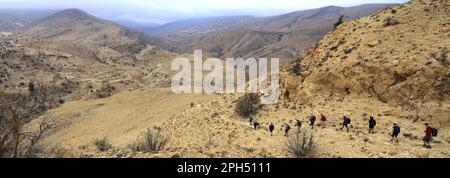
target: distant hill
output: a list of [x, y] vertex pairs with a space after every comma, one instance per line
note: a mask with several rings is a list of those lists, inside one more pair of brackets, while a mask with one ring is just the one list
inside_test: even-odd
[[136, 30], [145, 30], [149, 28], [154, 28], [160, 26], [160, 24], [152, 22], [140, 22], [128, 19], [110, 19], [113, 21], [125, 27]]
[[5, 14], [0, 14], [0, 30], [4, 30], [8, 31], [23, 27], [26, 25], [27, 25], [28, 22], [15, 16], [13, 16]]
[[57, 10], [32, 10], [4, 9], [0, 9], [0, 30], [5, 30], [9, 31], [16, 30], [25, 26], [37, 20], [39, 20], [57, 12]]
[[354, 19], [372, 14], [388, 7], [393, 6], [393, 4], [368, 4], [349, 8], [332, 6], [316, 9], [300, 11], [290, 13], [276, 16], [258, 18], [247, 16], [213, 18], [186, 20], [171, 23], [147, 30], [147, 34], [159, 38], [166, 43], [162, 46], [169, 50], [182, 53], [192, 52], [195, 49], [203, 49], [205, 54], [215, 57], [223, 58], [228, 57], [280, 57], [284, 61], [289, 60], [295, 57], [297, 53], [301, 52], [317, 41], [325, 34], [332, 29], [332, 25], [336, 22], [339, 16], [343, 15], [346, 20]]
[[148, 37], [143, 33], [123, 27], [115, 23], [95, 17], [83, 11], [76, 9], [69, 9], [67, 10], [61, 11], [45, 18], [28, 25], [22, 28], [22, 31], [33, 36], [45, 39], [59, 41], [68, 41], [88, 45], [102, 46], [110, 48], [120, 52], [138, 53], [148, 44], [152, 43], [152, 39]]

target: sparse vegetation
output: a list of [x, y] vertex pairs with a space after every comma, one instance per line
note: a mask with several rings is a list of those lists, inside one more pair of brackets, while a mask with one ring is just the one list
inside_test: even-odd
[[387, 17], [383, 20], [383, 27], [391, 26], [399, 24], [399, 23], [398, 21], [393, 18], [395, 17], [389, 16]]
[[0, 91], [0, 157], [10, 157], [14, 158], [19, 157], [33, 157], [39, 150], [37, 144], [44, 134], [53, 128], [52, 124], [49, 124], [44, 118], [41, 123], [40, 123], [36, 132], [27, 132], [22, 128], [26, 125], [46, 111], [51, 108], [58, 105], [58, 99], [63, 91], [61, 88], [54, 85], [46, 84], [34, 84], [30, 83], [29, 88], [27, 93], [7, 92], [7, 88], [3, 87]]
[[338, 19], [338, 20], [335, 24], [334, 22], [333, 29], [334, 30], [340, 25], [344, 22], [343, 21], [344, 16], [342, 14]]
[[151, 129], [148, 129], [144, 135], [144, 139], [140, 140], [135, 143], [128, 146], [131, 149], [135, 151], [146, 152], [155, 152], [163, 150], [167, 144], [169, 140], [169, 138], [162, 133], [161, 128], [157, 127], [155, 127]]
[[98, 98], [106, 98], [112, 96], [113, 92], [115, 91], [115, 87], [108, 83], [103, 83], [101, 88], [99, 89], [101, 90], [97, 90], [96, 94]]
[[245, 95], [240, 98], [239, 99], [236, 104], [235, 108], [235, 112], [239, 115], [243, 117], [247, 117], [251, 115], [252, 113], [256, 112], [259, 106], [260, 102], [260, 98], [257, 94], [253, 93], [246, 93]]
[[303, 132], [297, 132], [289, 137], [288, 138], [286, 142], [286, 147], [287, 149], [294, 157], [299, 158], [311, 155], [316, 149], [316, 142], [315, 144], [313, 133], [309, 134], [305, 131], [301, 131]]
[[291, 73], [296, 75], [300, 75], [302, 71], [301, 66], [301, 59], [298, 59], [294, 61], [291, 66], [290, 71]]
[[104, 138], [100, 139], [95, 139], [93, 142], [94, 146], [95, 145], [97, 150], [102, 152], [110, 150], [112, 147], [112, 145], [108, 142], [107, 138]]
[[447, 56], [449, 51], [448, 52], [448, 48], [445, 47], [441, 49], [440, 52], [432, 53], [431, 52], [431, 57], [438, 61], [439, 62], [443, 65], [450, 65], [450, 61], [449, 63]]

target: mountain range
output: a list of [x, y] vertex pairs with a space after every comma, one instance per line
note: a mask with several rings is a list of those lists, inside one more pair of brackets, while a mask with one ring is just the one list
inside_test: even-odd
[[166, 49], [174, 52], [183, 53], [191, 52], [195, 49], [202, 49], [205, 54], [212, 57], [224, 58], [231, 57], [264, 57], [268, 58], [273, 57], [281, 58], [282, 61], [292, 60], [299, 53], [305, 50], [333, 28], [333, 25], [342, 14], [345, 20], [350, 20], [369, 15], [386, 8], [393, 6], [395, 4], [367, 4], [353, 7], [347, 7], [329, 6], [316, 9], [299, 11], [286, 14], [268, 17], [237, 16], [229, 17], [216, 17], [178, 21], [145, 30], [146, 33], [156, 38], [160, 38], [165, 44], [158, 44]]

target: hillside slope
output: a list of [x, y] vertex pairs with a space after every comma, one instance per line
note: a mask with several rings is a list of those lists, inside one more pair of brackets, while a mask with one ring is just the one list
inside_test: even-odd
[[[330, 99], [350, 97], [371, 97], [383, 102], [396, 103], [406, 105], [411, 102], [446, 101], [450, 98], [450, 69], [447, 51], [450, 43], [449, 2], [445, 1], [415, 1], [360, 19], [344, 23], [335, 30], [329, 33], [313, 47], [307, 51], [306, 55], [300, 56], [295, 63], [299, 63], [297, 75], [287, 71], [282, 81], [287, 99], [300, 102], [309, 101], [317, 99]], [[288, 71], [295, 65], [290, 65], [284, 70]]]
[[[430, 54], [442, 50], [449, 43], [448, 16], [449, 8], [448, 1], [414, 0], [409, 3], [366, 17], [344, 23], [334, 31], [329, 33], [314, 47], [298, 60], [300, 67], [297, 74], [290, 71], [292, 64], [285, 65], [281, 74], [283, 94], [278, 104], [261, 106], [253, 116], [260, 125], [256, 130], [249, 125], [249, 119], [238, 116], [234, 110], [240, 95], [174, 95], [167, 89], [156, 89], [127, 92], [105, 99], [88, 102], [83, 101], [69, 103], [47, 113], [44, 117], [67, 126], [47, 135], [44, 139], [43, 145], [50, 149], [62, 149], [69, 153], [63, 156], [82, 157], [278, 157], [292, 157], [285, 145], [288, 138], [283, 135], [283, 124], [288, 124], [292, 127], [290, 134], [295, 133], [294, 123], [296, 119], [303, 121], [302, 131], [314, 134], [317, 148], [309, 157], [329, 157], [333, 158], [348, 157], [380, 158], [391, 157], [450, 158], [450, 103], [448, 99], [448, 61], [434, 59]], [[145, 127], [159, 126], [164, 134], [170, 137], [167, 147], [158, 153], [144, 153], [131, 150], [127, 145], [142, 137]], [[440, 136], [433, 138], [431, 149], [421, 147], [425, 121], [438, 128]], [[97, 151], [91, 139], [107, 137], [114, 148], [108, 151]], [[317, 115], [324, 114], [327, 118], [327, 126], [318, 125], [313, 129], [308, 126], [308, 118], [311, 114]], [[392, 143], [390, 134], [394, 123], [400, 124], [402, 130], [398, 143]], [[374, 116], [377, 122], [374, 134], [367, 133], [369, 116]], [[341, 130], [343, 115], [349, 116], [352, 120], [348, 132]], [[389, 16], [399, 21], [385, 26], [382, 21]], [[364, 83], [375, 81], [371, 90], [363, 90]], [[270, 122], [276, 126], [272, 137], [267, 129]], [[410, 71], [413, 76], [401, 77]], [[379, 94], [380, 88], [388, 92]], [[433, 85], [422, 81], [430, 81]]]
[[68, 9], [54, 14], [43, 19], [26, 26], [22, 30], [26, 33], [41, 38], [56, 41], [66, 41], [75, 43], [79, 43], [87, 45], [91, 45], [107, 47], [123, 53], [139, 53], [147, 44], [151, 44], [152, 40], [144, 34], [140, 32], [124, 28], [115, 23], [95, 17], [77, 9]]

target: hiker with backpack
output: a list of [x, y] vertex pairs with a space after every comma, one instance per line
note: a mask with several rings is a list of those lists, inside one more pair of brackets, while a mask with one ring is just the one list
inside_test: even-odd
[[271, 137], [273, 132], [275, 128], [275, 127], [273, 123], [272, 122], [269, 126], [269, 130]]
[[319, 114], [321, 115], [321, 120], [320, 118], [322, 128], [325, 128], [327, 119], [323, 114]]
[[351, 124], [351, 119], [349, 117], [345, 116], [343, 118], [343, 123], [341, 129], [342, 131], [345, 126], [346, 129], [348, 133], [349, 131], [348, 125]]
[[393, 142], [394, 142], [398, 143], [398, 135], [400, 134], [401, 130], [401, 128], [398, 124], [394, 123], [393, 125], [393, 129], [391, 137], [392, 137], [391, 140]]
[[254, 120], [253, 125], [254, 129], [256, 130], [260, 124], [261, 123], [259, 123], [255, 121]]
[[301, 121], [297, 119], [296, 120], [295, 126], [296, 126], [298, 131], [300, 132], [300, 130], [302, 126], [302, 121]]
[[285, 128], [284, 129], [286, 138], [287, 136], [288, 138], [288, 133], [291, 128], [290, 128], [289, 124], [285, 123]]
[[316, 115], [315, 117], [312, 113], [310, 116], [309, 122], [310, 121], [311, 130], [312, 129], [314, 129], [314, 125], [316, 120]]
[[373, 133], [373, 131], [376, 125], [376, 121], [373, 116], [370, 116], [369, 123], [369, 133]]
[[425, 136], [423, 138], [423, 143], [424, 141], [423, 147], [427, 148], [431, 148], [430, 142], [432, 141], [433, 132], [434, 130], [436, 137], [437, 135], [437, 130], [432, 128], [428, 123], [426, 123], [424, 124], [426, 128], [424, 132], [425, 132]]

